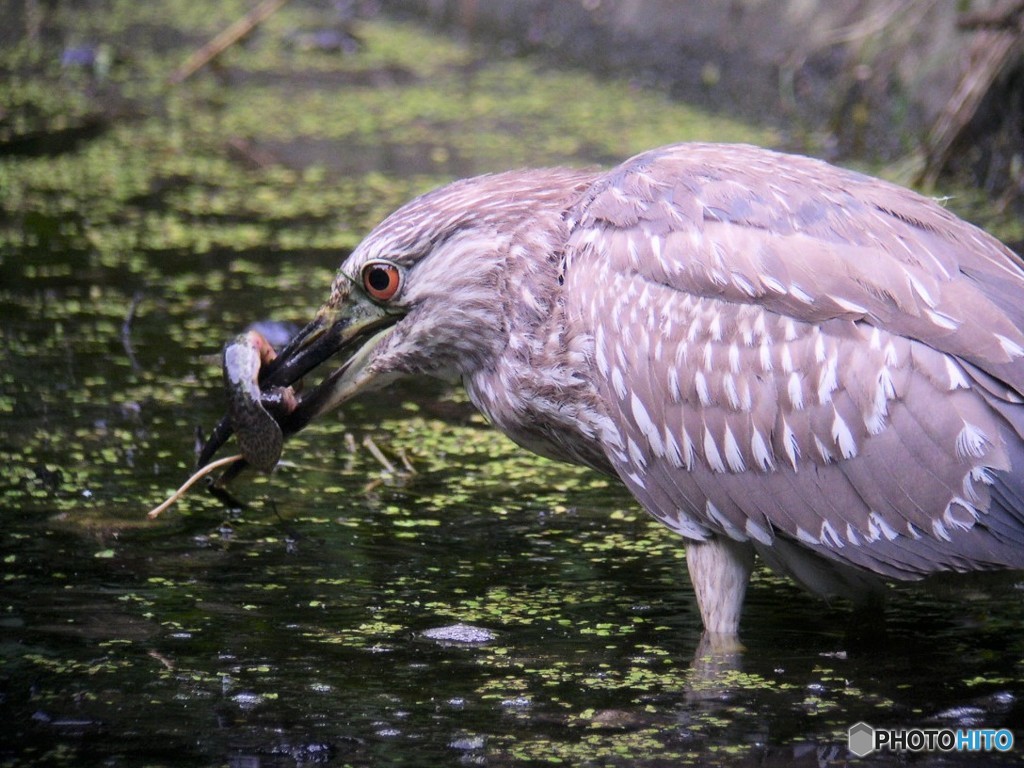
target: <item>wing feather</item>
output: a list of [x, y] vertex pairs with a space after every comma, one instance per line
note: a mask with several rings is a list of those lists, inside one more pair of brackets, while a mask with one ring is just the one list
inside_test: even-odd
[[[1024, 427], [1024, 271], [1004, 246], [916, 193], [812, 160], [743, 147], [680, 145], [638, 156], [599, 179], [570, 213], [571, 234], [565, 255], [565, 292], [580, 324], [594, 337], [595, 382], [629, 449], [609, 453], [612, 465], [646, 508], [685, 535], [698, 539], [716, 533], [769, 546], [780, 537], [833, 560], [902, 579], [942, 568], [1024, 565], [1024, 555], [1008, 544], [1019, 509], [984, 524], [991, 496], [979, 477], [1011, 471], [1006, 428]], [[999, 481], [1007, 500], [1024, 489]]]
[[1000, 336], [1024, 350], [1024, 271], [1011, 251], [987, 234], [912, 191], [812, 159], [743, 146], [683, 144], [639, 155], [597, 181], [571, 214], [576, 228], [569, 251], [586, 252], [587, 234], [595, 232], [617, 244], [601, 247], [612, 266], [693, 294], [739, 302], [755, 302], [769, 310], [809, 323], [836, 317], [869, 320], [880, 327], [960, 356], [1024, 389], [1024, 360], [999, 341]]

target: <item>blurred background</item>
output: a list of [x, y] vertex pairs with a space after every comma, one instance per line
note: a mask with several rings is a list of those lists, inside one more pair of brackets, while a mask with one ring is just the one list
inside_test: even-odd
[[[1022, 2], [569, 0], [215, 1], [0, 0], [0, 765], [734, 765], [844, 764], [847, 727], [860, 720], [879, 726], [1013, 727], [1024, 720], [1024, 608], [1018, 581], [955, 585], [943, 592], [894, 586], [887, 621], [850, 633], [844, 605], [823, 605], [762, 570], [756, 573], [745, 621], [746, 653], [717, 666], [701, 662], [699, 626], [676, 536], [642, 514], [624, 491], [593, 473], [528, 456], [486, 426], [458, 388], [420, 381], [356, 403], [290, 442], [274, 475], [240, 477], [227, 504], [198, 489], [154, 523], [144, 516], [191, 472], [197, 428], [208, 432], [224, 410], [219, 349], [254, 322], [280, 343], [325, 300], [335, 268], [373, 225], [408, 198], [457, 177], [530, 165], [611, 165], [639, 151], [675, 141], [749, 142], [813, 155], [917, 187], [1020, 250], [1023, 241]], [[923, 765], [970, 765], [970, 755], [921, 755]]]

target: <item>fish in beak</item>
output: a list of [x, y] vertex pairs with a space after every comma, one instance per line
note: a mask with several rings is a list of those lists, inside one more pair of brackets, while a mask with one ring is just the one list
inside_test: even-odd
[[[228, 415], [221, 419], [200, 451], [196, 469], [207, 465], [232, 434], [237, 433], [243, 456], [249, 459], [246, 446], [271, 442], [262, 434], [247, 434], [246, 430], [279, 429], [284, 438], [298, 432], [321, 414], [334, 408], [374, 384], [377, 377], [369, 368], [373, 350], [385, 339], [402, 316], [368, 300], [358, 292], [347, 291], [336, 285], [331, 300], [318, 311], [316, 317], [295, 336], [278, 355], [257, 353], [270, 345], [254, 331], [239, 337], [226, 346], [224, 356], [225, 378], [230, 406]], [[342, 363], [327, 375], [320, 384], [297, 395], [282, 399], [278, 393], [296, 386], [303, 377], [331, 359], [338, 359]], [[265, 458], [251, 463], [267, 471], [276, 461], [267, 462]], [[249, 418], [256, 411], [262, 418]], [[235, 370], [247, 366], [252, 369]]]

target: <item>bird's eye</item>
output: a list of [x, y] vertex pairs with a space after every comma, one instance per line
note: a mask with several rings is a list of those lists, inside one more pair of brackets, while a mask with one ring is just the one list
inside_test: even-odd
[[363, 286], [367, 293], [373, 298], [380, 301], [386, 301], [392, 298], [398, 291], [401, 284], [401, 272], [395, 265], [383, 262], [374, 262], [368, 264], [363, 268], [362, 275]]

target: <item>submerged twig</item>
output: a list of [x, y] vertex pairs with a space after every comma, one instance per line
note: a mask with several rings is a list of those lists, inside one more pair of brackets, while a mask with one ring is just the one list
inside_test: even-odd
[[369, 435], [363, 438], [363, 445], [370, 453], [384, 468], [389, 474], [398, 474], [398, 470], [391, 461], [387, 458]]
[[248, 34], [257, 26], [268, 18], [285, 4], [288, 0], [264, 0], [261, 4], [225, 29], [191, 55], [188, 60], [169, 77], [169, 82], [176, 85], [186, 80], [226, 50]]
[[141, 368], [135, 355], [131, 340], [131, 327], [138, 307], [142, 299], [143, 295], [140, 290], [134, 293], [121, 329], [121, 341], [133, 370], [137, 372]]
[[[370, 481], [363, 489], [363, 493], [370, 493], [385, 482], [385, 477], [389, 475], [401, 483], [417, 473], [404, 451], [399, 451], [398, 455], [405, 469], [398, 468], [383, 452], [369, 435], [363, 438], [362, 444], [383, 468], [382, 476]], [[355, 448], [354, 438], [351, 442], [351, 450]]]
[[410, 461], [406, 452], [404, 449], [399, 449], [398, 455], [402, 462], [406, 473], [409, 475], [415, 475], [417, 472]]
[[149, 650], [147, 654], [161, 663], [167, 669], [173, 671], [175, 668], [174, 663], [162, 654], [154, 650]]
[[176, 491], [166, 500], [161, 504], [151, 510], [146, 514], [150, 520], [155, 518], [172, 505], [192, 487], [198, 480], [217, 469], [223, 466], [242, 460], [243, 456], [240, 453], [235, 455], [221, 458], [206, 465], [197, 471]]

